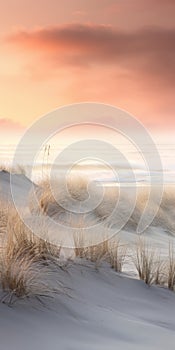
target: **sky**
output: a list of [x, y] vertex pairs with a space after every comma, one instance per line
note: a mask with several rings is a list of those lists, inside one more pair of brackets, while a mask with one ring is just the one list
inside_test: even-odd
[[174, 102], [175, 86], [175, 0], [47, 0], [8, 0], [0, 2], [0, 130], [19, 130], [24, 127], [28, 127], [35, 119], [57, 108], [66, 104], [88, 101], [107, 103], [126, 110], [137, 117], [148, 129], [163, 132], [167, 130], [172, 131], [175, 126], [175, 106]]

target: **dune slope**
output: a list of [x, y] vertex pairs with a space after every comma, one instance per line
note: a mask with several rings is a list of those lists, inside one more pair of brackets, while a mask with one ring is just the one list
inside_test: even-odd
[[106, 265], [101, 266], [99, 270], [95, 269], [93, 264], [85, 262], [76, 263], [69, 267], [67, 272], [60, 270], [59, 274], [59, 278], [67, 289], [67, 293], [58, 295], [44, 306], [31, 300], [27, 301], [23, 300], [19, 301], [11, 307], [0, 303], [0, 327], [1, 349], [6, 350], [12, 348], [20, 350], [39, 349], [46, 350], [50, 349], [71, 350], [99, 350], [97, 349], [112, 350], [118, 349], [127, 350], [136, 349], [151, 350], [168, 348], [169, 350], [174, 349], [175, 336], [175, 295], [166, 289], [158, 287], [149, 287], [140, 281], [128, 277], [124, 275], [120, 276]]

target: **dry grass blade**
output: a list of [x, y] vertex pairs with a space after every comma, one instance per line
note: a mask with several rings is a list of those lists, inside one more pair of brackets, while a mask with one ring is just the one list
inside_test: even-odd
[[33, 280], [36, 273], [34, 268], [33, 261], [30, 256], [26, 255], [22, 248], [17, 252], [16, 247], [14, 247], [14, 251], [8, 251], [8, 255], [4, 254], [1, 257], [1, 279], [2, 289], [6, 292], [10, 292], [18, 297], [29, 296], [30, 286], [33, 286]]
[[84, 234], [83, 230], [78, 230], [77, 232], [73, 234], [74, 246], [75, 257], [84, 258], [86, 257], [86, 251], [84, 238]]
[[153, 283], [155, 278], [155, 251], [146, 243], [144, 239], [139, 238], [138, 243], [137, 241], [134, 257], [134, 263], [140, 279], [144, 281], [145, 283], [149, 285]]
[[[1, 243], [0, 266], [0, 281], [2, 289], [6, 294], [10, 296], [9, 303], [16, 297], [40, 296], [42, 293], [48, 294], [54, 290], [47, 285], [49, 284], [44, 281], [48, 279], [48, 274], [58, 271], [58, 269], [54, 268], [56, 258], [58, 259], [60, 255], [60, 251], [61, 247], [56, 247], [44, 240], [34, 235], [25, 225], [14, 208], [10, 207], [5, 222], [5, 226], [2, 232]], [[6, 300], [6, 296], [5, 298], [2, 300]]]
[[109, 249], [109, 258], [110, 264], [113, 269], [118, 272], [122, 272], [123, 267], [127, 253], [127, 245], [123, 243], [121, 243], [120, 239], [115, 239], [115, 242], [112, 243]]
[[108, 255], [108, 240], [104, 240], [104, 241], [98, 244], [93, 245], [88, 247], [87, 250], [87, 256], [91, 261], [97, 263], [95, 264], [99, 264], [100, 261], [106, 259]]
[[79, 229], [76, 234], [75, 233], [73, 237], [74, 241], [74, 246], [75, 256], [80, 258], [84, 258], [93, 262], [97, 264], [108, 255], [108, 239], [104, 238], [102, 242], [98, 244], [95, 244], [86, 239], [84, 230], [83, 229]]
[[167, 284], [169, 289], [173, 291], [174, 291], [175, 283], [175, 259], [173, 243], [170, 243], [169, 246], [169, 254], [167, 266]]

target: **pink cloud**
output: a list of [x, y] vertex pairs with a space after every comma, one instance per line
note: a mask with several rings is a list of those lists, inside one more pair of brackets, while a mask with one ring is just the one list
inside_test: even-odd
[[0, 118], [0, 132], [9, 131], [19, 132], [24, 130], [24, 128], [20, 123], [16, 122], [13, 121], [7, 118]]
[[53, 27], [46, 27], [30, 31], [26, 30], [15, 32], [7, 38], [7, 42], [14, 46], [15, 50], [19, 49], [23, 51], [26, 58], [26, 68], [28, 61], [28, 57], [30, 57], [30, 70], [34, 82], [38, 70], [41, 76], [46, 78], [55, 76], [62, 89], [66, 81], [66, 94], [70, 102], [89, 101], [99, 101], [113, 104], [128, 110], [154, 126], [157, 122], [164, 126], [169, 120], [168, 126], [172, 125], [175, 111], [174, 106], [175, 78], [175, 29], [166, 29], [162, 27], [156, 27], [144, 28], [133, 31], [122, 31], [113, 26], [86, 24], [71, 24]]

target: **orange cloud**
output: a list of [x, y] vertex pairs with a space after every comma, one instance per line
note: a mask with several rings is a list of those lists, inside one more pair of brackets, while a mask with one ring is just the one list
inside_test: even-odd
[[149, 125], [165, 125], [168, 119], [171, 126], [174, 119], [175, 57], [175, 29], [166, 29], [162, 27], [143, 28], [135, 31], [125, 31], [116, 29], [116, 27], [106, 25], [80, 24], [69, 24], [60, 26], [39, 28], [31, 31], [25, 30], [11, 34], [5, 41], [11, 44], [13, 44], [16, 50], [23, 51], [25, 59], [25, 67], [30, 70], [33, 80], [38, 76], [47, 79], [50, 77], [53, 79], [59, 78], [60, 88], [66, 85], [66, 94], [70, 102], [91, 101], [99, 101], [114, 104], [129, 111], [138, 116]]
[[138, 72], [138, 71], [154, 76], [159, 80], [163, 80], [167, 84], [174, 84], [173, 80], [175, 77], [175, 29], [153, 28], [142, 29], [134, 32], [122, 32], [111, 26], [99, 25], [78, 25], [72, 25], [44, 28], [32, 31], [21, 31], [8, 37], [8, 41], [22, 48], [26, 51], [37, 52], [42, 53], [47, 55], [47, 59], [56, 65], [60, 63], [64, 65], [68, 64], [73, 66], [80, 65], [91, 65], [95, 64], [106, 65], [113, 64], [116, 68], [121, 67], [125, 69]]
[[106, 65], [111, 64], [128, 68], [133, 71], [145, 68], [153, 74], [159, 74], [169, 78], [169, 73], [174, 74], [175, 68], [175, 29], [153, 28], [142, 29], [132, 32], [128, 32], [120, 31], [110, 26], [98, 25], [86, 25], [79, 24], [54, 27], [48, 27], [32, 31], [21, 31], [8, 37], [8, 41], [27, 51], [35, 53], [37, 52], [50, 55], [50, 60], [56, 64], [60, 62], [66, 64], [76, 65], [81, 63], [84, 64], [92, 64], [96, 63]]

